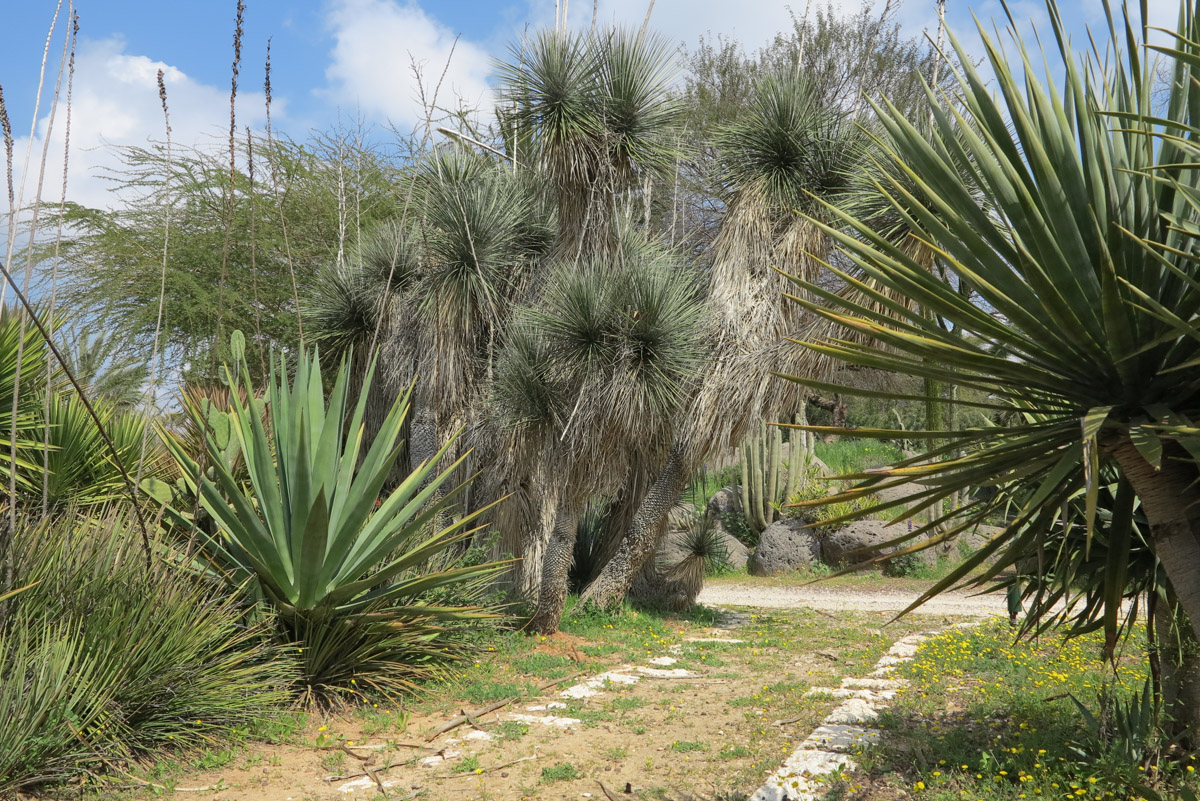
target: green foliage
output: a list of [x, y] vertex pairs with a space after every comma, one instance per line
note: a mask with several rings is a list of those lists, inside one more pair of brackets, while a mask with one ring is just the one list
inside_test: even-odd
[[818, 440], [815, 446], [816, 455], [827, 465], [834, 476], [850, 474], [896, 462], [903, 457], [903, 453], [894, 443], [870, 439], [842, 436], [830, 442]]
[[14, 542], [17, 584], [34, 586], [9, 603], [0, 636], [0, 719], [5, 720], [5, 736], [0, 739], [0, 796], [28, 784], [62, 780], [103, 760], [135, 759], [165, 748], [194, 749], [218, 740], [235, 741], [246, 736], [255, 720], [271, 715], [286, 700], [286, 687], [294, 677], [290, 664], [268, 640], [269, 624], [229, 595], [219, 594], [186, 570], [164, 544], [158, 542], [156, 563], [148, 566], [137, 530], [121, 517], [101, 519], [67, 515], [56, 521], [21, 527]]
[[[425, 675], [455, 652], [439, 639], [445, 622], [478, 618], [480, 611], [425, 603], [430, 593], [451, 585], [479, 585], [499, 569], [492, 563], [421, 572], [429, 560], [469, 536], [471, 516], [454, 520], [439, 530], [433, 524], [461, 487], [434, 499], [459, 463], [435, 473], [449, 445], [390, 492], [380, 494], [396, 459], [398, 437], [407, 406], [399, 399], [363, 453], [363, 418], [373, 367], [362, 381], [364, 389], [354, 409], [349, 406], [349, 362], [343, 361], [326, 405], [318, 355], [302, 359], [291, 382], [285, 361], [272, 371], [266, 397], [266, 412], [233, 393], [227, 438], [219, 427], [208, 428], [205, 409], [189, 406], [194, 423], [204, 430], [204, 452], [212, 477], [172, 438], [164, 439], [188, 481], [198, 487], [203, 507], [216, 523], [217, 533], [200, 541], [205, 552], [234, 587], [244, 587], [276, 608], [284, 638], [297, 642], [306, 699], [324, 702], [370, 688], [386, 695], [410, 688], [414, 677]], [[243, 482], [228, 450], [235, 441], [249, 478]]]
[[600, 562], [605, 549], [605, 517], [602, 510], [590, 504], [579, 518], [573, 550], [572, 563], [568, 573], [568, 581], [569, 593], [578, 594], [593, 580], [602, 566]]
[[[394, 207], [393, 169], [373, 149], [356, 145], [354, 132], [336, 132], [337, 142], [319, 135], [303, 143], [284, 139], [240, 141], [231, 203], [229, 152], [186, 149], [175, 143], [169, 162], [163, 146], [116, 148], [119, 164], [110, 176], [123, 191], [114, 209], [91, 209], [69, 204], [62, 216], [66, 233], [61, 249], [59, 296], [70, 298], [73, 312], [99, 318], [145, 353], [157, 324], [160, 287], [164, 288], [162, 350], [178, 359], [186, 379], [217, 381], [219, 364], [230, 359], [227, 336], [234, 328], [253, 333], [248, 342], [248, 366], [257, 376], [273, 346], [295, 347], [298, 330], [293, 281], [308, 287], [321, 267], [350, 247], [339, 202], [352, 202], [360, 215], [355, 221], [364, 228], [389, 215]], [[171, 210], [169, 237], [165, 237], [168, 206]], [[164, 287], [164, 241], [168, 249]], [[246, 167], [253, 158], [253, 181]]]
[[[91, 399], [91, 404], [104, 426], [104, 431], [116, 452], [116, 460], [79, 396], [71, 391], [51, 398], [35, 412], [38, 425], [49, 444], [49, 450], [43, 454], [41, 446], [30, 449], [27, 458], [36, 465], [36, 472], [29, 476], [31, 487], [27, 494], [27, 503], [32, 506], [40, 502], [44, 490], [48, 505], [58, 510], [70, 505], [82, 508], [96, 507], [128, 499], [127, 483], [117, 463], [132, 477], [136, 473], [144, 442], [147, 450], [142, 474], [152, 477], [164, 473], [167, 455], [154, 436], [146, 436], [147, 420], [141, 413], [120, 407], [100, 398]], [[44, 485], [36, 479], [44, 464], [48, 471]]]
[[872, 793], [938, 798], [971, 798], [986, 801], [1026, 798], [1100, 797], [1162, 799], [1188, 798], [1197, 788], [1195, 757], [1179, 749], [1156, 750], [1152, 693], [1147, 688], [1148, 666], [1140, 638], [1130, 638], [1115, 663], [1104, 655], [1102, 634], [1096, 632], [1069, 639], [1057, 633], [1015, 643], [1008, 623], [999, 620], [968, 629], [951, 629], [926, 641], [913, 661], [899, 670], [912, 685], [897, 695], [893, 708], [881, 715], [882, 742], [855, 759], [872, 777]]
[[[44, 340], [25, 315], [5, 307], [0, 310], [0, 394], [9, 401], [0, 403], [0, 425], [6, 444], [0, 450], [0, 477], [4, 478], [6, 486], [13, 465], [10, 434], [15, 430], [17, 453], [17, 481], [28, 487], [40, 484], [40, 472], [30, 459], [28, 452], [22, 453], [21, 448], [29, 448], [35, 444], [40, 431], [35, 416], [42, 390], [46, 388], [46, 361], [48, 355]], [[18, 402], [14, 421], [12, 401], [19, 382], [20, 392], [16, 395]]]
[[[799, 301], [815, 313], [870, 341], [814, 341], [805, 347], [848, 364], [974, 389], [983, 399], [949, 401], [958, 408], [1010, 414], [1011, 425], [981, 424], [919, 437], [947, 445], [868, 476], [846, 496], [915, 481], [922, 489], [908, 501], [937, 511], [956, 494], [980, 486], [996, 487], [994, 495], [940, 514], [902, 539], [921, 538], [935, 525], [949, 537], [1010, 504], [1007, 530], [925, 595], [947, 588], [997, 553], [980, 582], [1014, 563], [1038, 544], [1059, 541], [1056, 523], [1064, 504], [1083, 491], [1082, 528], [1094, 535], [1103, 464], [1115, 465], [1127, 477], [1174, 475], [1179, 487], [1195, 483], [1197, 459], [1195, 419], [1200, 416], [1194, 312], [1200, 303], [1194, 258], [1196, 229], [1188, 222], [1196, 214], [1197, 149], [1176, 133], [1200, 130], [1200, 110], [1191, 87], [1200, 25], [1188, 6], [1177, 51], [1171, 52], [1172, 88], [1165, 103], [1156, 99], [1154, 71], [1142, 63], [1141, 31], [1134, 21], [1112, 21], [1109, 42], [1121, 56], [1103, 61], [1072, 51], [1055, 3], [1048, 4], [1055, 37], [1046, 49], [1052, 68], [1065, 71], [1061, 87], [1047, 87], [1031, 67], [1043, 58], [1021, 41], [1007, 55], [980, 26], [994, 82], [981, 77], [957, 37], [951, 39], [960, 60], [955, 114], [935, 107], [933, 131], [907, 120], [897, 108], [881, 109], [881, 157], [920, 188], [924, 202], [914, 203], [900, 180], [881, 185], [896, 210], [904, 212], [939, 251], [950, 280], [933, 275], [914, 253], [877, 233], [868, 222], [842, 213], [827, 229], [855, 270], [914, 305], [885, 309], [800, 281], [820, 302]], [[1122, 553], [1116, 549], [1105, 594], [1121, 594]], [[917, 401], [909, 394], [846, 387], [847, 395]], [[1171, 561], [1165, 553], [1164, 566], [1181, 582], [1195, 577], [1195, 564]], [[869, 434], [880, 439], [914, 438], [914, 432], [878, 430]], [[1177, 451], [1176, 461], [1160, 459], [1164, 448]]]
[[73, 334], [69, 339], [67, 347], [61, 348], [74, 378], [83, 388], [89, 399], [102, 400], [119, 408], [134, 407], [144, 399], [146, 383], [150, 376], [150, 364], [111, 331], [92, 334]]

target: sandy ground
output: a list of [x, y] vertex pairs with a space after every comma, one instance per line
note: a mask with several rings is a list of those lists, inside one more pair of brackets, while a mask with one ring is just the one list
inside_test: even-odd
[[[918, 598], [918, 593], [889, 590], [857, 591], [837, 590], [825, 590], [809, 587], [791, 587], [765, 586], [747, 583], [737, 584], [706, 585], [698, 599], [699, 604], [718, 607], [735, 606], [781, 609], [808, 608], [829, 612], [847, 611], [884, 612], [901, 612]], [[1005, 598], [999, 594], [973, 595], [961, 593], [943, 593], [914, 610], [914, 614], [981, 618], [1007, 614]]]

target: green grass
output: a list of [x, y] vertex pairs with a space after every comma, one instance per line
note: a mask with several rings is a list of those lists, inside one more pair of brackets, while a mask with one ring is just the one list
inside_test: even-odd
[[491, 702], [522, 695], [532, 690], [531, 686], [525, 683], [507, 682], [484, 679], [466, 684], [461, 690], [463, 697], [477, 705], [482, 705]]
[[491, 730], [492, 734], [501, 741], [509, 741], [519, 739], [529, 732], [530, 727], [529, 724], [518, 721], [503, 721]]
[[512, 669], [520, 673], [548, 679], [564, 678], [579, 669], [575, 661], [567, 657], [535, 652], [516, 659], [511, 663]]
[[616, 711], [630, 711], [644, 706], [648, 703], [644, 699], [633, 696], [622, 696], [615, 697], [610, 704], [610, 708]]
[[708, 750], [708, 746], [701, 742], [695, 741], [674, 741], [671, 746], [672, 751], [678, 753], [685, 753], [700, 752]]
[[1155, 770], [1142, 770], [1089, 736], [1071, 696], [1098, 712], [1098, 695], [1103, 689], [1123, 699], [1141, 691], [1148, 667], [1136, 636], [1128, 642], [1114, 672], [1101, 654], [1102, 637], [1096, 633], [1068, 641], [1051, 634], [1036, 642], [1014, 643], [1011, 629], [1000, 621], [969, 629], [953, 629], [928, 641], [901, 673], [911, 682], [879, 720], [884, 732], [883, 743], [853, 756], [871, 777], [852, 776], [840, 781], [838, 791], [846, 798], [875, 798], [898, 794], [930, 801], [950, 801], [968, 798], [980, 801], [1017, 801], [1041, 798], [1122, 799], [1144, 794], [1139, 787], [1152, 783], [1163, 798], [1180, 798], [1180, 784], [1195, 788], [1194, 758], [1165, 757]]
[[743, 745], [723, 745], [717, 754], [717, 758], [724, 760], [742, 759], [751, 755], [751, 751]]
[[570, 762], [559, 762], [553, 766], [544, 768], [541, 773], [541, 780], [545, 783], [550, 783], [560, 781], [567, 781], [579, 778], [581, 775], [577, 768]]
[[836, 475], [858, 472], [864, 469], [886, 465], [903, 458], [902, 450], [894, 444], [876, 440], [841, 437], [832, 442], [818, 441], [815, 446], [815, 453], [830, 469]]
[[480, 769], [478, 755], [470, 755], [462, 759], [451, 768], [451, 773], [472, 773]]

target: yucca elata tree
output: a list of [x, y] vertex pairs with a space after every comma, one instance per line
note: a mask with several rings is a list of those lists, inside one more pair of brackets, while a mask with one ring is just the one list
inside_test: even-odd
[[644, 208], [655, 181], [668, 175], [680, 153], [676, 124], [680, 109], [671, 89], [678, 68], [669, 42], [656, 34], [624, 28], [611, 28], [584, 33], [548, 29], [512, 48], [508, 60], [497, 62], [496, 73], [501, 82], [499, 112], [515, 169], [535, 169], [550, 182], [557, 206], [558, 232], [555, 251], [558, 256], [577, 260], [620, 248], [620, 220], [635, 202]]
[[[987, 399], [959, 407], [1018, 412], [1016, 425], [918, 433], [919, 437], [948, 439], [941, 451], [962, 454], [941, 462], [938, 449], [872, 475], [842, 499], [915, 479], [924, 486], [913, 507], [930, 507], [958, 491], [993, 485], [999, 492], [953, 511], [899, 540], [920, 537], [937, 524], [949, 538], [1011, 502], [1010, 522], [999, 536], [920, 599], [953, 585], [993, 555], [1001, 556], [977, 581], [985, 581], [1042, 543], [1056, 542], [1056, 521], [1066, 501], [1083, 492], [1081, 524], [1091, 532], [1105, 467], [1129, 482], [1146, 520], [1149, 541], [1195, 631], [1200, 623], [1200, 355], [1197, 219], [1200, 209], [1200, 152], [1186, 140], [1200, 133], [1200, 111], [1193, 85], [1200, 62], [1200, 27], [1193, 2], [1182, 4], [1179, 33], [1166, 53], [1172, 70], [1169, 94], [1161, 114], [1155, 102], [1155, 71], [1145, 55], [1145, 26], [1109, 17], [1108, 55], [1077, 56], [1068, 41], [1056, 3], [1048, 1], [1055, 42], [1046, 55], [1064, 73], [1061, 88], [1047, 87], [1032, 64], [1042, 62], [1018, 37], [1008, 55], [981, 29], [995, 90], [979, 75], [956, 38], [950, 38], [962, 62], [958, 75], [962, 112], [937, 109], [931, 136], [889, 108], [879, 113], [887, 134], [886, 155], [924, 195], [925, 203], [912, 203], [900, 180], [886, 187], [898, 212], [909, 215], [937, 250], [954, 282], [931, 276], [911, 254], [848, 214], [826, 228], [848, 260], [889, 290], [902, 293], [941, 320], [892, 305], [888, 314], [802, 281], [824, 303], [798, 302], [876, 343], [832, 340], [807, 346], [851, 364], [954, 383], [980, 391]], [[1113, 548], [1114, 576], [1129, 553]], [[1124, 587], [1113, 581], [1103, 591], [1118, 598]], [[859, 431], [858, 435], [892, 437], [897, 432]]]
[[562, 616], [579, 518], [590, 495], [617, 491], [628, 472], [642, 464], [660, 462], [671, 443], [689, 391], [696, 385], [705, 351], [705, 318], [702, 294], [694, 273], [660, 250], [628, 236], [616, 258], [586, 263], [582, 268], [562, 263], [551, 273], [537, 303], [521, 313], [499, 365], [494, 395], [499, 417], [511, 434], [518, 460], [539, 462], [546, 487], [556, 503], [553, 527], [543, 553], [537, 606], [529, 629], [540, 634], [556, 631]]
[[666, 516], [694, 473], [711, 453], [738, 443], [753, 424], [791, 414], [803, 397], [803, 390], [770, 382], [771, 356], [787, 338], [799, 335], [803, 319], [799, 309], [783, 302], [781, 293], [786, 284], [778, 269], [814, 276], [828, 240], [812, 219], [796, 212], [805, 209], [824, 215], [817, 201], [839, 196], [860, 153], [861, 138], [847, 110], [827, 103], [796, 75], [770, 75], [760, 81], [743, 116], [720, 134], [718, 147], [727, 211], [714, 245], [707, 295], [715, 319], [709, 343], [709, 369], [681, 412], [669, 453], [631, 522], [618, 550], [583, 596], [585, 603], [606, 608], [620, 603], [645, 565], [665, 529]]

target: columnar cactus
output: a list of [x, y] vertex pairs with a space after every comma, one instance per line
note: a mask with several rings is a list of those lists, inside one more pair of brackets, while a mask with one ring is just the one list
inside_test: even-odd
[[748, 525], [760, 532], [776, 520], [780, 494], [782, 431], [777, 427], [772, 427], [768, 432], [767, 425], [761, 424], [759, 432], [748, 437], [741, 447], [742, 471], [743, 508]]

